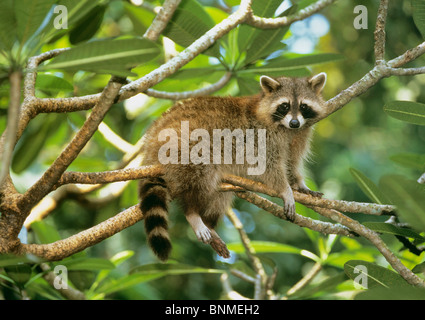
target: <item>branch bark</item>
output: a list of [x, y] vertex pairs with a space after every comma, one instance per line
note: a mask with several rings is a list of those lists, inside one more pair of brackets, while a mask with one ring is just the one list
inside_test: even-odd
[[29, 210], [45, 196], [51, 191], [53, 187], [68, 167], [75, 159], [86, 144], [97, 130], [98, 126], [102, 121], [107, 112], [114, 103], [118, 93], [123, 83], [122, 79], [120, 80], [114, 77], [113, 76], [103, 91], [101, 97], [88, 118], [72, 140], [50, 167], [46, 171], [40, 179], [31, 187], [25, 193], [20, 201], [19, 206], [24, 210], [25, 214], [29, 214]]
[[324, 8], [330, 5], [337, 0], [320, 0], [301, 10], [297, 13], [293, 15], [285, 17], [275, 18], [263, 18], [256, 16], [251, 13], [247, 19], [246, 23], [257, 28], [265, 29], [269, 29], [281, 27], [290, 25], [294, 22], [302, 20], [320, 11]]
[[143, 219], [143, 214], [140, 209], [139, 205], [135, 205], [102, 222], [97, 225], [76, 234], [65, 239], [48, 244], [20, 244], [14, 253], [21, 254], [30, 253], [50, 261], [54, 261], [61, 260], [71, 255], [94, 245], [131, 226]]
[[156, 41], [159, 37], [161, 33], [165, 28], [181, 1], [182, 0], [165, 0], [163, 5], [156, 16], [154, 20], [148, 29], [143, 36], [144, 37], [153, 41]]

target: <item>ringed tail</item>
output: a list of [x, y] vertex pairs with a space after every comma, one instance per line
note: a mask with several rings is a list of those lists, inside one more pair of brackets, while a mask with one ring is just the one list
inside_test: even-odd
[[146, 235], [148, 243], [152, 250], [159, 259], [163, 261], [167, 260], [171, 251], [172, 247], [168, 231], [168, 203], [170, 197], [164, 179], [159, 178], [142, 181], [139, 190], [140, 198], [141, 200], [140, 207], [144, 215]]

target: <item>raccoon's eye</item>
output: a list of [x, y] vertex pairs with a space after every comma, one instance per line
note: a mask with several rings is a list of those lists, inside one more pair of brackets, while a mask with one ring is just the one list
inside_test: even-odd
[[308, 105], [304, 103], [303, 103], [301, 104], [300, 105], [300, 110], [307, 110], [308, 109]]
[[279, 107], [279, 109], [288, 110], [290, 109], [290, 104], [286, 102], [284, 103], [282, 103]]

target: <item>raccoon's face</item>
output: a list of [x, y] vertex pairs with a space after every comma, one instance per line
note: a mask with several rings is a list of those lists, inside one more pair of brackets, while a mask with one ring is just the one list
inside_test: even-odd
[[263, 119], [268, 117], [268, 122], [272, 122], [277, 125], [282, 125], [289, 129], [296, 129], [313, 124], [323, 111], [323, 106], [324, 102], [321, 93], [326, 81], [326, 73], [321, 73], [315, 76], [307, 78], [288, 78], [284, 77], [275, 79], [264, 75], [260, 79], [260, 83], [263, 90], [263, 97], [260, 104], [260, 112]]

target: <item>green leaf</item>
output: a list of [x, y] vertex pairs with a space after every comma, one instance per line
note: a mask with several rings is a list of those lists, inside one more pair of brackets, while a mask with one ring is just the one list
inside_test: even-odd
[[134, 255], [134, 251], [128, 250], [124, 250], [114, 255], [110, 260], [115, 266], [117, 266], [119, 265], [130, 258]]
[[364, 222], [363, 225], [374, 231], [381, 233], [396, 235], [411, 238], [422, 241], [425, 241], [425, 238], [416, 232], [413, 231], [409, 229], [403, 228], [398, 227], [388, 223], [376, 222]]
[[77, 1], [73, 0], [59, 0], [57, 4], [65, 7], [67, 11], [58, 11], [58, 13], [54, 15], [54, 18], [57, 19], [59, 24], [64, 23], [64, 21], [60, 19], [66, 17], [67, 29], [59, 29], [55, 28], [53, 23], [51, 23], [51, 28], [47, 30], [42, 39], [43, 42], [55, 41], [67, 33], [73, 30], [77, 26], [81, 23], [81, 21], [86, 19], [87, 15], [98, 5], [104, 1], [100, 0], [81, 0]]
[[36, 235], [40, 243], [44, 244], [56, 242], [55, 241], [61, 240], [61, 238], [56, 228], [48, 224], [44, 221], [40, 220], [42, 221], [36, 221], [31, 224], [31, 228]]
[[137, 267], [132, 270], [130, 274], [158, 275], [162, 276], [169, 275], [176, 275], [196, 273], [223, 273], [223, 270], [213, 269], [209, 269], [193, 266], [177, 263], [167, 263], [169, 264], [153, 263], [155, 264], [150, 264]]
[[14, 4], [15, 0], [2, 0], [0, 6], [0, 48], [6, 51], [10, 51], [12, 49], [13, 45], [17, 39], [16, 26], [17, 24], [15, 15]]
[[38, 155], [42, 150], [47, 140], [58, 128], [58, 120], [62, 117], [57, 114], [50, 114], [48, 115], [40, 115], [32, 121], [30, 127], [21, 139], [13, 156], [12, 169], [15, 173], [21, 173], [27, 168], [36, 160]]
[[397, 154], [390, 157], [390, 161], [391, 160], [403, 166], [408, 168], [412, 168], [418, 170], [424, 170], [425, 166], [425, 155], [404, 153], [400, 154]]
[[350, 168], [350, 172], [355, 179], [358, 185], [365, 194], [370, 198], [372, 202], [379, 204], [386, 204], [390, 203], [390, 202], [374, 183], [360, 171], [353, 168]]
[[425, 291], [423, 288], [408, 286], [404, 286], [402, 287], [393, 287], [389, 289], [382, 287], [377, 287], [361, 292], [355, 296], [355, 300], [416, 300], [421, 300], [421, 301], [425, 300]]
[[62, 91], [68, 92], [72, 92], [75, 88], [69, 82], [62, 78], [54, 75], [48, 74], [39, 74], [38, 76], [37, 74], [36, 85], [36, 89], [45, 91], [50, 92], [54, 92], [56, 93]]
[[114, 269], [116, 265], [109, 260], [100, 258], [75, 258], [77, 259], [72, 259], [61, 261], [60, 264], [66, 266], [67, 270], [78, 271], [84, 270], [86, 271], [109, 270]]
[[399, 120], [418, 125], [425, 125], [425, 104], [415, 102], [407, 101], [394, 101], [387, 103], [384, 107], [384, 111], [390, 116]]
[[100, 295], [101, 298], [106, 295], [121, 291], [141, 283], [147, 282], [161, 277], [164, 275], [152, 274], [133, 274], [126, 276], [116, 280], [112, 279], [99, 286], [95, 291], [96, 294]]
[[237, 77], [237, 82], [239, 89], [239, 94], [242, 95], [253, 95], [259, 92], [259, 82], [251, 77]]
[[[370, 262], [359, 260], [351, 260], [346, 262], [344, 266], [344, 270], [348, 277], [355, 281], [359, 279], [366, 280], [367, 282], [367, 288], [380, 287], [389, 288], [405, 286], [408, 286], [407, 282], [397, 273], [388, 269]], [[364, 281], [359, 283], [363, 285], [366, 285]]]
[[31, 267], [27, 264], [16, 264], [18, 265], [7, 266], [3, 267], [6, 272], [7, 276], [11, 278], [18, 286], [22, 287], [29, 281], [31, 277], [32, 271]]
[[[263, 241], [251, 241], [251, 245], [254, 249], [256, 253], [275, 252], [284, 253], [301, 254], [303, 250], [296, 247], [280, 243]], [[242, 243], [228, 243], [228, 249], [237, 253], [244, 253], [245, 249]]]
[[69, 36], [70, 43], [74, 45], [81, 42], [91, 39], [99, 29], [102, 23], [106, 9], [106, 5], [99, 5], [92, 9], [78, 24], [70, 33]]
[[142, 7], [139, 7], [127, 2], [124, 2], [124, 7], [127, 15], [130, 19], [133, 25], [133, 30], [135, 34], [142, 35], [146, 32], [147, 28], [151, 25], [152, 22], [155, 17], [154, 13]]
[[425, 231], [425, 187], [415, 181], [407, 179], [403, 176], [397, 175], [388, 175], [381, 178], [379, 185], [381, 189], [397, 208], [397, 212], [402, 219], [409, 223], [411, 227], [420, 232]]
[[248, 68], [249, 69], [239, 71], [239, 73], [250, 73], [254, 72], [258, 74], [269, 74], [273, 72], [277, 73], [278, 72], [282, 73], [289, 70], [303, 70], [303, 68], [308, 66], [325, 63], [332, 62], [344, 59], [344, 56], [340, 54], [328, 53], [323, 54], [303, 55], [292, 58], [284, 57], [279, 57], [268, 61], [267, 64], [258, 67], [256, 66]]
[[131, 74], [128, 70], [138, 65], [149, 61], [155, 58], [159, 55], [159, 47], [153, 42], [146, 39], [132, 38], [134, 39], [106, 40], [100, 40], [82, 44], [62, 53], [62, 54], [55, 58], [47, 65], [40, 67], [39, 70], [54, 69], [58, 69], [72, 71], [82, 70], [103, 73], [110, 73], [121, 76]]
[[[255, 48], [257, 45], [254, 40], [258, 35], [262, 31], [247, 25], [241, 25], [238, 29], [238, 42], [239, 52], [243, 52], [249, 49], [253, 44]], [[254, 14], [258, 16], [268, 18], [273, 17], [276, 10], [282, 2], [281, 0], [272, 0], [268, 1], [258, 0], [254, 0], [252, 3], [252, 9]], [[274, 31], [272, 30], [266, 30], [269, 31]]]
[[425, 2], [422, 0], [411, 0], [412, 5], [413, 19], [416, 26], [420, 32], [423, 38], [425, 38]]
[[289, 27], [283, 27], [285, 28], [280, 28], [268, 30], [258, 30], [258, 31], [252, 41], [253, 45], [252, 44], [246, 52], [245, 62], [244, 60], [245, 65], [250, 63], [261, 58], [265, 58], [273, 52], [284, 48], [286, 45], [280, 42], [284, 36], [289, 29]]
[[32, 36], [36, 33], [40, 33], [42, 29], [47, 26], [48, 19], [50, 20], [48, 15], [54, 3], [50, 0], [20, 0], [15, 2], [15, 11], [17, 23], [17, 31], [18, 37], [21, 43], [25, 42]]
[[35, 256], [27, 254], [28, 255], [22, 255], [4, 254], [0, 254], [0, 267], [11, 266], [24, 263], [39, 263], [43, 260]]
[[[175, 12], [172, 18], [167, 25], [162, 34], [171, 39], [178, 44], [184, 47], [187, 47], [204, 34], [215, 25], [212, 19], [200, 4], [194, 0], [183, 0]], [[215, 44], [203, 53], [217, 57], [220, 55], [218, 44]]]
[[415, 266], [412, 270], [412, 272], [417, 273], [425, 273], [425, 262], [423, 262]]

